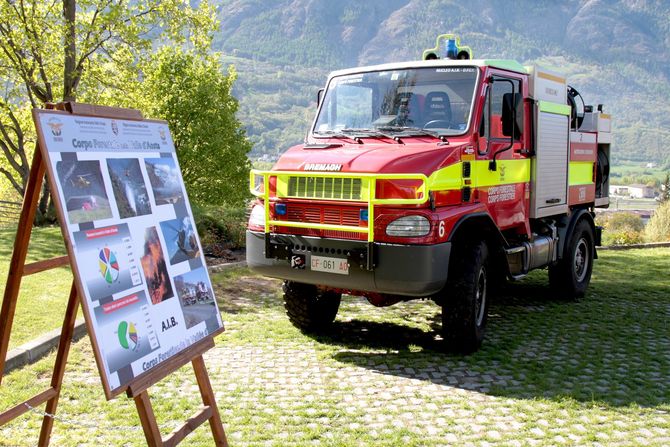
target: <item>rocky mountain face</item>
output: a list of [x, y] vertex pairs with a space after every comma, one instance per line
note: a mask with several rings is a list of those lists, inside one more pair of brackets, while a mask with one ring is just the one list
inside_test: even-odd
[[[328, 71], [352, 66], [418, 59], [425, 48], [432, 47], [438, 34], [450, 32], [459, 35], [463, 43], [472, 47], [476, 58], [511, 58], [526, 64], [540, 63], [567, 73], [570, 81], [583, 95], [588, 103], [605, 103], [605, 109], [613, 114], [616, 134], [615, 155], [624, 159], [670, 162], [670, 154], [666, 148], [670, 140], [670, 49], [670, 2], [659, 0], [570, 0], [559, 2], [552, 0], [473, 0], [466, 2], [446, 0], [255, 0], [221, 0], [219, 7], [220, 30], [214, 44], [238, 70], [237, 94], [241, 104], [243, 122], [249, 121], [249, 134], [255, 142], [255, 154], [277, 154], [301, 140], [310, 122], [316, 90], [323, 85]], [[271, 100], [263, 101], [263, 93]]]

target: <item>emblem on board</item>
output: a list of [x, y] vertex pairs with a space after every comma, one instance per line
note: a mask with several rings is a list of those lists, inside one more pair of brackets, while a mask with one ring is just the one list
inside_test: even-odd
[[62, 132], [63, 122], [55, 117], [51, 117], [47, 122], [47, 124], [50, 128], [55, 141], [63, 141], [62, 136], [61, 138]]

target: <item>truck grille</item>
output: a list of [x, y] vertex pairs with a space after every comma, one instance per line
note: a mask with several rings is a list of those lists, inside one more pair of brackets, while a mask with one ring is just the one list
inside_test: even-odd
[[287, 215], [287, 220], [298, 222], [337, 225], [358, 226], [359, 224], [360, 208], [335, 208], [316, 206], [305, 206], [292, 204], [288, 206]]
[[[337, 225], [356, 226], [366, 226], [367, 222], [360, 222], [360, 207], [334, 207], [296, 204], [292, 203], [287, 206], [286, 220], [296, 222]], [[341, 231], [309, 229], [289, 227], [281, 227], [279, 224], [275, 229], [278, 233], [304, 235], [318, 237], [326, 237], [355, 240], [367, 240], [367, 235], [363, 233]], [[282, 219], [282, 216], [276, 216], [277, 219]]]
[[290, 176], [288, 183], [288, 196], [295, 198], [305, 198], [312, 199], [314, 198], [327, 199], [361, 200], [362, 179], [358, 178], [334, 178], [312, 177], [302, 177]]

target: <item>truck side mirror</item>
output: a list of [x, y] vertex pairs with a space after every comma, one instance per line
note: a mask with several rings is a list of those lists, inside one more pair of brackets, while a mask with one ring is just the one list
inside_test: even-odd
[[320, 106], [321, 102], [323, 98], [324, 88], [322, 88], [318, 90], [317, 95], [317, 107]]

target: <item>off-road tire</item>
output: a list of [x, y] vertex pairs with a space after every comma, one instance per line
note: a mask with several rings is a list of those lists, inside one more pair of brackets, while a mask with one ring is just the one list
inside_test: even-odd
[[443, 292], [442, 307], [442, 330], [446, 349], [450, 351], [468, 354], [478, 350], [484, 338], [488, 314], [491, 283], [491, 276], [489, 266], [489, 253], [487, 245], [484, 241], [474, 241], [454, 246], [454, 251], [451, 256], [448, 282]]
[[575, 301], [583, 297], [589, 285], [595, 256], [594, 235], [592, 228], [586, 220], [582, 219], [578, 222], [568, 240], [563, 252], [563, 257], [554, 265], [549, 266], [549, 280], [552, 291], [558, 298]]
[[304, 332], [314, 333], [324, 331], [333, 323], [338, 311], [341, 299], [341, 294], [321, 291], [314, 285], [306, 284], [290, 281], [285, 281], [283, 285], [283, 297], [285, 310], [292, 324]]

